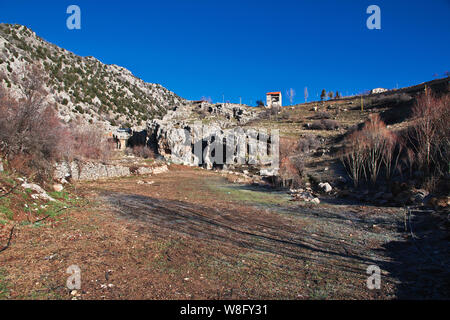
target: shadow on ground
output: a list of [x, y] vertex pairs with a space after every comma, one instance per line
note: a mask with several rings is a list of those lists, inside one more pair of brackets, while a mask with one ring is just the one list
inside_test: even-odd
[[[321, 265], [322, 268], [345, 271], [352, 274], [356, 278], [365, 279], [365, 266], [379, 263], [379, 257], [374, 255], [372, 251], [367, 249], [365, 239], [356, 237], [355, 224], [360, 224], [361, 220], [355, 217], [342, 215], [334, 213], [316, 211], [306, 208], [289, 209], [291, 214], [286, 218], [273, 212], [259, 211], [253, 214], [237, 212], [230, 210], [221, 210], [181, 201], [158, 199], [140, 195], [135, 195], [123, 193], [105, 192], [102, 197], [122, 218], [131, 219], [144, 224], [150, 232], [163, 238], [170, 234], [176, 233], [205, 241], [214, 241], [224, 246], [234, 246], [248, 249], [261, 253], [268, 253]], [[366, 226], [359, 226], [359, 234], [370, 232]], [[311, 228], [317, 226], [317, 221], [322, 221], [322, 225], [312, 231]], [[354, 238], [347, 238], [350, 233], [354, 233]]]
[[399, 280], [396, 295], [399, 299], [450, 299], [450, 273], [448, 269], [450, 262], [449, 239], [450, 241], [449, 228], [449, 222], [446, 217], [446, 214], [440, 214], [431, 212], [415, 211], [411, 211], [410, 219], [406, 219], [406, 225], [408, 230], [407, 238], [403, 241], [393, 241], [388, 243], [384, 246], [384, 250], [388, 256], [392, 259], [392, 262], [384, 263], [379, 267], [390, 272], [392, 276]]

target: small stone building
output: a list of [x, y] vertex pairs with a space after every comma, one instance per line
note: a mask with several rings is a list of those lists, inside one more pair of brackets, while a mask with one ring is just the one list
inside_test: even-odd
[[282, 96], [281, 92], [270, 92], [266, 94], [267, 103], [266, 106], [267, 108], [280, 107], [282, 106]]
[[113, 138], [115, 139], [117, 149], [121, 150], [125, 150], [127, 146], [128, 141], [132, 135], [132, 131], [129, 129], [119, 128], [121, 129], [117, 129], [113, 134]]

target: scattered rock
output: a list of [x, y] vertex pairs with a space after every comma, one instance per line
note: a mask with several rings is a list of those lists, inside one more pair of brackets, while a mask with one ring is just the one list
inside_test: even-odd
[[418, 189], [416, 190], [412, 190], [413, 195], [415, 204], [416, 203], [421, 204], [425, 201], [426, 198], [429, 194], [429, 192], [423, 189]]
[[445, 209], [450, 206], [450, 197], [433, 197], [429, 200], [428, 205], [436, 210], [440, 210]]
[[44, 257], [44, 260], [50, 260], [54, 259], [57, 255], [58, 254], [54, 254]]
[[278, 169], [261, 169], [260, 171], [260, 175], [263, 176], [268, 176], [266, 177], [274, 176], [278, 175]]
[[327, 182], [325, 183], [319, 183], [319, 187], [323, 189], [323, 192], [324, 190], [327, 194], [328, 193], [332, 191], [332, 189], [331, 185]]
[[2, 159], [1, 157], [0, 159], [0, 172], [3, 172], [4, 170]]
[[45, 190], [40, 187], [39, 185], [25, 182], [21, 186], [25, 189], [30, 189], [35, 192], [37, 193], [30, 196], [34, 199], [38, 199], [39, 198], [45, 200], [51, 201], [55, 201], [55, 199], [54, 199], [47, 194]]
[[55, 184], [53, 185], [53, 189], [55, 192], [59, 192], [63, 191], [64, 187], [63, 188], [62, 184]]
[[315, 199], [311, 200], [311, 202], [316, 204], [320, 204], [320, 202], [319, 198], [313, 198]]

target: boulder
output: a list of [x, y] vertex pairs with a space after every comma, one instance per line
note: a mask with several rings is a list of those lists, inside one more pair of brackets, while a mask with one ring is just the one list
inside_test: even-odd
[[412, 189], [412, 194], [414, 198], [414, 202], [418, 204], [422, 204], [428, 196], [429, 194], [429, 192], [423, 189], [417, 189], [413, 190]]
[[278, 175], [278, 169], [269, 169], [265, 168], [260, 170], [260, 175], [263, 176], [269, 177]]
[[55, 192], [59, 192], [63, 191], [64, 188], [63, 188], [62, 184], [55, 184], [53, 185], [53, 189]]
[[429, 200], [428, 205], [429, 206], [436, 210], [440, 210], [448, 208], [450, 205], [450, 197], [445, 196], [443, 197], [433, 197]]
[[55, 201], [55, 199], [54, 199], [47, 194], [45, 190], [40, 187], [39, 185], [25, 182], [21, 185], [24, 189], [29, 189], [36, 193], [30, 196], [34, 199], [41, 199], [51, 201]]
[[319, 187], [325, 192], [328, 193], [332, 191], [332, 189], [331, 185], [327, 182], [325, 183], [319, 183]]

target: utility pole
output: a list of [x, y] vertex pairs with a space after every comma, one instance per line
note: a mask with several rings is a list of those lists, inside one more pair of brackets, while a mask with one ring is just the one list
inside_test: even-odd
[[242, 105], [242, 98], [240, 96], [240, 105]]

